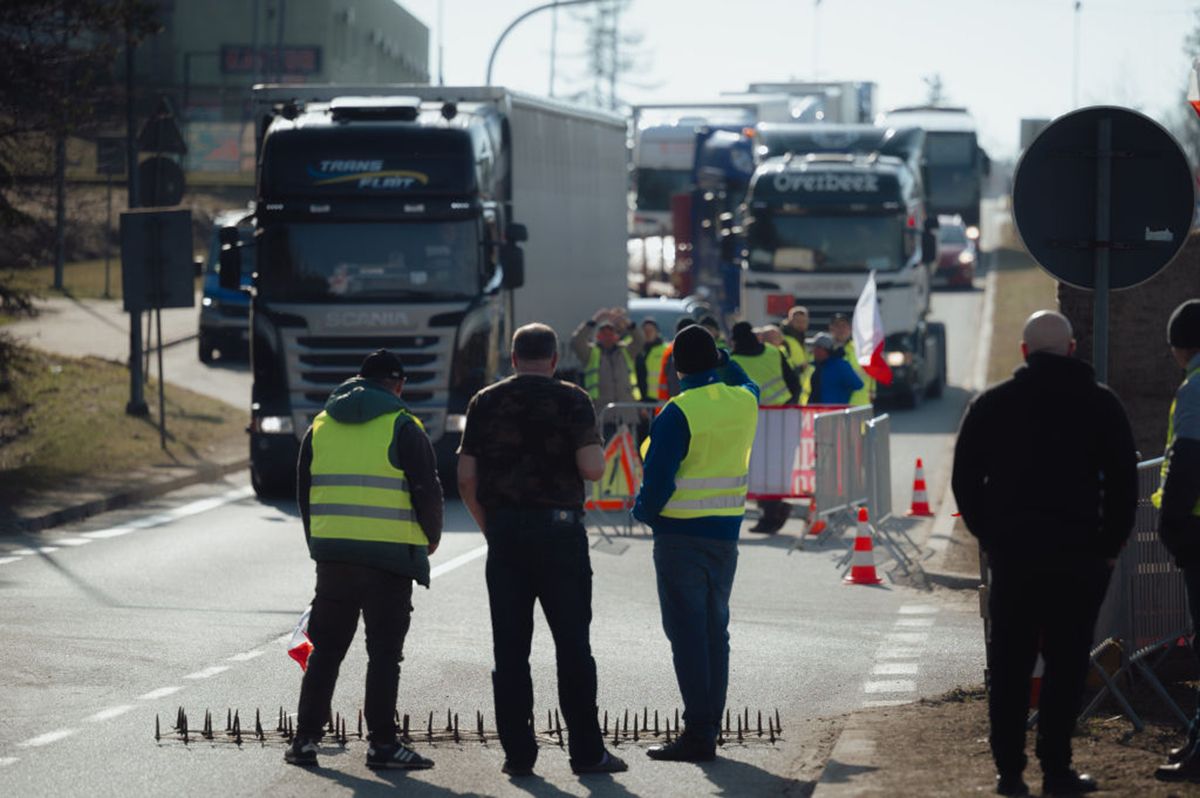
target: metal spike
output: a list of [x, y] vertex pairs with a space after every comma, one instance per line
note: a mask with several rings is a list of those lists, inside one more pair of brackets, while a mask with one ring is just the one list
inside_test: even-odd
[[744, 708], [744, 716], [743, 727], [747, 732], [750, 727], [749, 719], [750, 719], [748, 706]]
[[345, 747], [348, 741], [346, 731], [346, 721], [344, 717], [340, 719], [340, 738], [339, 742], [342, 747]]
[[730, 732], [731, 730], [730, 710], [727, 707], [725, 715], [725, 723], [724, 732]]
[[659, 734], [659, 713], [656, 708], [654, 715], [654, 735], [657, 737]]
[[557, 709], [555, 709], [555, 730], [560, 748], [564, 746], [564, 738], [559, 714]]
[[634, 720], [633, 735], [633, 739], [636, 743], [639, 739], [639, 725], [638, 723], [639, 719], [635, 713]]
[[675, 733], [678, 735], [680, 728], [680, 724], [679, 709], [675, 707], [674, 718]]
[[453, 731], [453, 728], [451, 710], [448, 707], [447, 711], [447, 715], [446, 732], [450, 732]]
[[554, 727], [551, 712], [548, 708], [547, 713], [547, 733], [552, 732]]
[[602, 734], [607, 737], [608, 729], [608, 713], [605, 709], [603, 716], [603, 727]]
[[327, 715], [326, 732], [331, 734], [335, 732], [334, 717], [332, 711]]
[[485, 737], [483, 713], [477, 710], [477, 733], [482, 741]]
[[232, 731], [233, 722], [232, 721], [232, 710], [227, 708], [227, 718], [226, 727], [225, 731], [228, 732]]
[[459, 722], [459, 716], [456, 712], [453, 717], [453, 738], [455, 743], [460, 743]]
[[155, 721], [155, 738], [156, 742], [160, 741], [161, 737], [160, 724], [159, 716], [156, 712]]
[[183, 740], [186, 745], [189, 741], [188, 724], [187, 720], [186, 713], [181, 710], [182, 728]]
[[629, 713], [628, 709], [625, 709], [624, 714], [623, 727], [626, 734], [628, 733], [629, 723]]
[[241, 728], [240, 723], [240, 719], [238, 711], [235, 711], [234, 714], [233, 724], [235, 733], [240, 737]]
[[670, 744], [672, 740], [671, 729], [669, 721], [666, 723], [665, 734], [665, 740], [666, 744]]
[[433, 734], [432, 728], [433, 718], [433, 713], [431, 710], [428, 716], [427, 733], [427, 737], [430, 742], [432, 742]]
[[615, 746], [619, 745], [619, 741], [620, 737], [619, 732], [619, 723], [614, 719], [613, 730], [613, 745]]
[[394, 709], [394, 722], [398, 724], [400, 721], [400, 714], [398, 710], [399, 709]]
[[[406, 713], [403, 717], [403, 735], [406, 739], [410, 739], [410, 716]], [[362, 711], [360, 708], [359, 715], [360, 719], [359, 724], [359, 738], [362, 739]]]
[[644, 730], [649, 728], [649, 722], [648, 707], [644, 705], [643, 712], [641, 728]]
[[771, 744], [774, 745], [776, 740], [776, 736], [774, 727], [771, 721], [770, 716], [768, 716], [769, 738]]
[[763, 737], [762, 714], [760, 709], [757, 714], [757, 737]]
[[742, 720], [739, 715], [737, 723], [737, 741], [740, 743], [744, 742]]
[[777, 731], [781, 736], [782, 732], [782, 728], [780, 720], [779, 712], [778, 708], [775, 708], [775, 726]]
[[284, 731], [284, 711], [282, 705], [279, 708], [277, 725], [276, 732], [281, 733]]
[[[363, 730], [363, 715], [361, 707], [358, 711], [357, 722], [357, 736], [361, 741]], [[405, 717], [404, 732], [407, 737], [408, 728], [407, 721], [407, 714]]]

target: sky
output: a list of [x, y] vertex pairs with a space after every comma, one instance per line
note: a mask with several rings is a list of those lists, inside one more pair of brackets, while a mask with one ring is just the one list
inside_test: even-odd
[[[1080, 0], [1078, 13], [1075, 0], [632, 0], [621, 18], [621, 29], [642, 38], [634, 49], [639, 65], [618, 92], [629, 103], [693, 101], [744, 89], [749, 82], [789, 80], [864, 80], [877, 82], [879, 109], [925, 102], [928, 76], [940, 75], [947, 103], [968, 107], [977, 120], [981, 143], [996, 160], [1016, 157], [1022, 117], [1053, 118], [1076, 107], [1109, 103], [1135, 108], [1161, 121], [1181, 106], [1192, 59], [1183, 53], [1183, 37], [1196, 26], [1200, 0]], [[399, 0], [400, 4], [430, 28], [430, 75], [435, 84], [439, 76], [438, 42], [442, 42], [442, 72], [446, 85], [483, 85], [489, 55], [501, 31], [521, 13], [547, 0]], [[550, 92], [552, 11], [545, 11], [518, 25], [503, 42], [495, 61], [492, 83], [543, 96]], [[556, 94], [578, 90], [584, 81], [582, 8], [558, 10]]]

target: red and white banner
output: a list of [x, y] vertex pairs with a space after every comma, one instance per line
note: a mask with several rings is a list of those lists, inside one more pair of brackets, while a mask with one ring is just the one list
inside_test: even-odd
[[308, 659], [313, 649], [313, 645], [307, 632], [311, 611], [311, 606], [305, 610], [293, 631], [287, 652], [300, 666], [302, 670], [306, 670]]
[[857, 302], [853, 316], [852, 327], [854, 347], [859, 364], [867, 375], [884, 385], [890, 385], [894, 377], [883, 356], [884, 337], [884, 329], [877, 299], [877, 291], [874, 271], [872, 271]]

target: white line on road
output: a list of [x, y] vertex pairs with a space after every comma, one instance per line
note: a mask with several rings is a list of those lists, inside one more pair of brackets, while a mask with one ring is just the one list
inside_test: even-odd
[[97, 539], [117, 537], [138, 530], [164, 525], [180, 519], [205, 512], [248, 497], [253, 495], [253, 488], [249, 485], [209, 498], [195, 501], [171, 510], [135, 520], [121, 526], [81, 533], [83, 537]]
[[13, 550], [8, 553], [15, 555], [23, 556], [27, 556], [32, 555], [37, 553], [35, 549], [30, 548], [22, 548]]
[[133, 709], [133, 705], [120, 705], [103, 710], [92, 715], [85, 719], [86, 722], [99, 722], [112, 719], [124, 714]]
[[6, 767], [12, 765], [19, 761], [19, 758], [15, 757], [0, 757], [0, 767]]
[[928, 633], [906, 632], [892, 632], [884, 635], [884, 642], [889, 645], [920, 645], [926, 643], [929, 637]]
[[930, 615], [935, 614], [939, 611], [938, 607], [931, 605], [902, 605], [898, 611], [900, 615]]
[[478, 558], [483, 556], [487, 553], [488, 547], [486, 543], [454, 558], [433, 568], [430, 575], [432, 579], [449, 572]]
[[227, 658], [227, 661], [238, 662], [245, 662], [260, 656], [265, 653], [263, 650], [253, 650], [246, 652], [236, 654]]
[[5, 557], [0, 559], [0, 565], [10, 564], [11, 563], [20, 561], [23, 557]]
[[876, 652], [875, 659], [918, 659], [922, 653], [920, 648], [904, 646], [898, 646], [889, 648], [882, 648]]
[[917, 663], [904, 663], [895, 662], [891, 663], [880, 663], [875, 665], [871, 672], [873, 676], [893, 676], [916, 675], [919, 667]]
[[60, 545], [64, 545], [74, 547], [85, 545], [93, 542], [92, 540], [83, 538], [61, 538], [55, 540], [54, 543]]
[[37, 549], [38, 553], [47, 554], [59, 551], [59, 547], [49, 546], [44, 546]]
[[882, 693], [894, 693], [915, 692], [916, 689], [915, 682], [911, 680], [882, 680], [880, 681], [871, 681], [864, 684], [864, 691], [871, 694]]
[[186, 675], [181, 678], [195, 680], [206, 679], [229, 670], [229, 666], [219, 665], [211, 666], [202, 670]]
[[930, 628], [934, 626], [935, 618], [919, 617], [912, 618], [900, 618], [895, 622], [895, 626], [903, 628]]
[[62, 729], [46, 733], [22, 742], [17, 743], [17, 747], [41, 747], [58, 741], [77, 733], [78, 729]]
[[156, 689], [138, 697], [138, 700], [145, 700], [143, 701], [155, 700], [169, 696], [183, 689], [181, 686], [174, 686]]

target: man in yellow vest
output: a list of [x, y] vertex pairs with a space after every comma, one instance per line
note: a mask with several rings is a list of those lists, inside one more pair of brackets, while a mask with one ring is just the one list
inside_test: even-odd
[[[783, 352], [760, 341], [749, 322], [739, 321], [731, 330], [733, 346], [731, 357], [759, 388], [759, 404], [765, 406], [795, 404], [800, 392], [799, 379]], [[790, 516], [791, 508], [787, 502], [779, 500], [759, 500], [761, 518], [749, 531], [764, 534], [775, 534]]]
[[845, 313], [835, 313], [829, 324], [829, 332], [837, 346], [844, 350], [844, 358], [851, 366], [863, 383], [863, 387], [855, 391], [851, 395], [848, 403], [852, 406], [870, 405], [874, 402], [876, 387], [876, 381], [866, 374], [858, 360], [852, 335], [852, 327], [850, 318]]
[[[1183, 573], [1193, 628], [1192, 646], [1194, 652], [1200, 652], [1200, 647], [1194, 631], [1200, 612], [1200, 300], [1189, 300], [1176, 307], [1168, 323], [1168, 341], [1175, 361], [1184, 370], [1185, 379], [1177, 391], [1168, 420], [1168, 435], [1162, 470], [1162, 484], [1152, 500], [1160, 509], [1158, 533]], [[1200, 703], [1190, 726], [1187, 743], [1169, 753], [1168, 764], [1158, 768], [1155, 774], [1160, 780], [1200, 782], [1200, 745], [1196, 742], [1200, 731]]]
[[[637, 382], [636, 359], [643, 349], [642, 331], [631, 323], [624, 308], [605, 308], [597, 311], [591, 319], [581, 324], [572, 335], [571, 348], [583, 366], [583, 388], [593, 400], [597, 414], [601, 415], [606, 404], [638, 402], [641, 397]], [[618, 422], [635, 426], [640, 416], [639, 411], [625, 409], [601, 417], [606, 438]], [[629, 341], [621, 341], [628, 334]]]
[[661, 336], [657, 321], [648, 317], [641, 322], [644, 343], [642, 352], [638, 354], [635, 360], [638, 387], [642, 400], [654, 403], [657, 392], [657, 383], [664, 357], [666, 342]]
[[654, 530], [654, 559], [663, 627], [671, 644], [674, 667], [684, 705], [685, 731], [671, 744], [650, 747], [647, 755], [659, 761], [712, 761], [726, 698], [729, 661], [729, 602], [737, 561], [737, 543], [745, 509], [749, 461], [757, 423], [758, 389], [741, 368], [718, 349], [712, 336], [698, 325], [685, 328], [675, 338], [673, 354], [683, 391], [666, 405], [652, 425], [641, 488], [633, 515]]
[[340, 665], [354, 636], [360, 612], [364, 620], [368, 661], [364, 710], [369, 742], [366, 765], [374, 769], [425, 769], [434, 763], [402, 744], [397, 737], [395, 714], [403, 646], [410, 624], [413, 581], [430, 586], [429, 555], [436, 551], [442, 531], [443, 499], [433, 448], [422, 426], [400, 398], [405, 381], [403, 362], [393, 352], [378, 350], [365, 358], [357, 374], [335, 389], [303, 438], [297, 470], [298, 502], [311, 556], [316, 562], [316, 589], [307, 632], [314, 646], [302, 681], [295, 739], [284, 755], [288, 763], [316, 767], [318, 745], [326, 725]]

